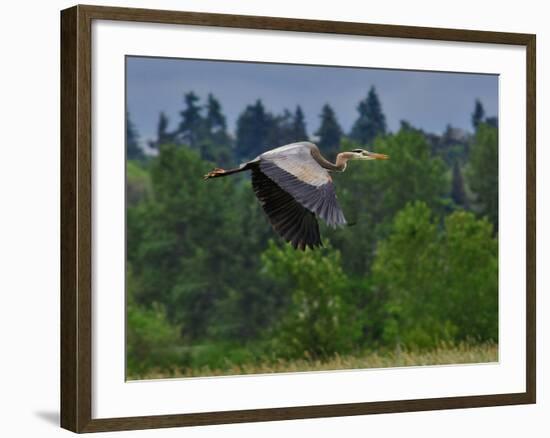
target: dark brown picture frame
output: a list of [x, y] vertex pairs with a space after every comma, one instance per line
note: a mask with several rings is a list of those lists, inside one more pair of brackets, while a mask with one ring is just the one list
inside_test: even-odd
[[[297, 19], [105, 7], [80, 5], [61, 11], [61, 426], [75, 432], [90, 432], [264, 421], [372, 414], [536, 403], [536, 351], [535, 230], [535, 195], [536, 79], [535, 75], [536, 37], [531, 34], [510, 33]], [[184, 414], [92, 419], [92, 296], [91, 279], [92, 215], [91, 96], [91, 25], [93, 20], [108, 20], [307, 32], [500, 44], [526, 46], [526, 122], [527, 167], [526, 304], [526, 392], [519, 393], [325, 405]]]

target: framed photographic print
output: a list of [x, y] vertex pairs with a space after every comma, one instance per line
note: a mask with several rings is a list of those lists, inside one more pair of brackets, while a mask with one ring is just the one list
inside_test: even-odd
[[526, 34], [75, 5], [61, 13], [61, 426], [76, 433], [535, 403], [535, 35]]

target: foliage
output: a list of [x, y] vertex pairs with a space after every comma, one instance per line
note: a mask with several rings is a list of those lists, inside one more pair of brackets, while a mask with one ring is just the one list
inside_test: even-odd
[[140, 162], [132, 160], [127, 160], [126, 173], [126, 199], [128, 206], [135, 206], [144, 201], [148, 200], [152, 194], [151, 179], [148, 170]]
[[429, 142], [432, 146], [433, 153], [443, 159], [447, 165], [451, 167], [457, 161], [463, 162], [467, 161], [470, 147], [472, 141], [471, 134], [461, 129], [448, 125], [441, 136], [424, 133]]
[[254, 255], [259, 253], [264, 243], [259, 238], [268, 231], [258, 210], [246, 215], [234, 207], [241, 204], [245, 210], [257, 209], [250, 187], [236, 188], [231, 180], [218, 180], [213, 184], [203, 181], [201, 176], [211, 167], [192, 150], [171, 145], [162, 145], [158, 156], [151, 164], [151, 173], [154, 196], [147, 203], [128, 210], [128, 256], [134, 263], [135, 271], [143, 285], [136, 299], [140, 304], [157, 300], [166, 303], [170, 320], [182, 325], [184, 335], [191, 339], [203, 336], [216, 336], [222, 331], [224, 335], [251, 336], [257, 329], [258, 320], [270, 311], [270, 307], [261, 305], [270, 299], [261, 295], [261, 284], [256, 284], [255, 279], [259, 261]]
[[287, 310], [273, 330], [274, 353], [281, 357], [322, 358], [352, 350], [361, 336], [361, 327], [356, 316], [358, 309], [352, 305], [352, 300], [358, 298], [350, 296], [350, 290], [347, 278], [341, 267], [341, 254], [329, 245], [318, 251], [297, 251], [288, 245], [280, 248], [271, 241], [268, 249], [262, 254], [263, 270], [266, 276], [279, 285], [278, 290], [290, 293], [290, 302]]
[[480, 215], [487, 216], [497, 230], [498, 228], [498, 129], [483, 123], [478, 126], [472, 147], [470, 158], [466, 174], [468, 184], [475, 195], [474, 205]]
[[497, 243], [492, 237], [492, 226], [486, 220], [476, 220], [473, 214], [459, 210], [446, 218], [444, 229], [440, 231], [431, 211], [425, 203], [415, 202], [406, 206], [395, 218], [392, 233], [386, 241], [380, 243], [373, 267], [374, 282], [386, 298], [386, 319], [383, 336], [386, 342], [422, 347], [432, 347], [443, 341], [462, 341], [472, 339], [484, 341], [497, 339], [498, 317], [497, 311], [498, 260]]
[[464, 208], [468, 208], [468, 200], [466, 194], [463, 176], [458, 161], [455, 161], [452, 171], [451, 196], [452, 199], [455, 204]]
[[465, 211], [458, 211], [445, 218], [445, 245], [441, 250], [441, 258], [446, 261], [444, 269], [441, 274], [447, 293], [447, 301], [446, 305], [451, 319], [458, 329], [456, 339], [462, 340], [469, 339], [485, 341], [498, 341], [498, 242], [493, 236], [493, 225], [485, 219], [476, 220], [473, 214]]
[[127, 330], [126, 341], [127, 371], [128, 375], [139, 375], [151, 368], [155, 368], [161, 371], [170, 371], [176, 367], [185, 365], [184, 357], [175, 352], [180, 340], [178, 327], [168, 321], [164, 307], [159, 302], [154, 302], [148, 307], [138, 305], [134, 299], [134, 293], [139, 286], [132, 276], [132, 269], [127, 269], [127, 301], [126, 306], [127, 318], [126, 323]]
[[[403, 129], [397, 133], [377, 138], [374, 144], [374, 151], [390, 155], [390, 159], [382, 162], [350, 162], [345, 174], [335, 176], [339, 199], [350, 226], [343, 230], [329, 231], [330, 238], [341, 251], [346, 262], [346, 271], [363, 275], [369, 271], [376, 247], [376, 242], [388, 234], [390, 224], [395, 214], [411, 201], [423, 201], [436, 211], [442, 214], [445, 208], [445, 196], [449, 191], [449, 183], [443, 161], [431, 154], [430, 147], [423, 135], [418, 131]], [[345, 140], [341, 148], [348, 151], [358, 146], [354, 143]]]

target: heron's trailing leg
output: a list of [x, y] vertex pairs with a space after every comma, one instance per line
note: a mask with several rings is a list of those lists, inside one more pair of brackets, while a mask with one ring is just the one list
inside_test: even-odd
[[226, 171], [223, 169], [219, 168], [215, 168], [215, 169], [205, 174], [203, 178], [206, 179], [222, 176], [224, 176], [224, 175]]
[[249, 169], [250, 163], [245, 163], [243, 164], [237, 168], [225, 170], [226, 169], [217, 168], [204, 175], [203, 179], [208, 179], [212, 178], [225, 176], [244, 171]]

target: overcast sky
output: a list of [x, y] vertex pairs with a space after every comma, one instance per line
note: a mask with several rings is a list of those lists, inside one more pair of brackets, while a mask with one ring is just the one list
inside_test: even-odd
[[359, 101], [365, 97], [370, 87], [375, 86], [381, 101], [390, 131], [398, 130], [400, 120], [407, 120], [414, 126], [436, 133], [442, 133], [448, 124], [471, 131], [471, 116], [476, 98], [480, 99], [488, 116], [496, 116], [498, 111], [498, 77], [494, 75], [463, 73], [447, 73], [415, 71], [273, 64], [136, 57], [127, 57], [127, 108], [143, 140], [154, 139], [160, 111], [164, 111], [170, 119], [169, 130], [173, 130], [180, 121], [179, 112], [183, 107], [183, 94], [193, 90], [204, 102], [208, 93], [213, 93], [221, 103], [230, 132], [234, 132], [236, 120], [245, 107], [260, 98], [269, 112], [280, 113], [286, 107], [293, 111], [297, 104], [302, 105], [306, 118], [307, 129], [310, 136], [318, 127], [321, 107], [327, 102], [332, 106], [344, 131], [348, 132], [357, 116], [356, 108]]

